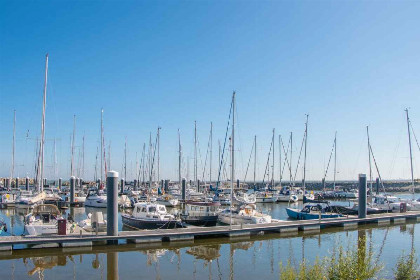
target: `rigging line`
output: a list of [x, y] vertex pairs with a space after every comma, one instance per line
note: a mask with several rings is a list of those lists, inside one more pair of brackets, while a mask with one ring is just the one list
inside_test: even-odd
[[273, 139], [271, 142], [269, 151], [266, 165], [263, 179], [262, 184], [264, 185], [266, 174], [268, 179], [269, 179], [269, 168], [271, 153], [273, 145]]
[[409, 125], [410, 123], [411, 130], [415, 139], [415, 141], [418, 147], [418, 148], [420, 152], [420, 146], [414, 131], [413, 127], [411, 123], [411, 120], [409, 120]]
[[304, 136], [302, 140], [300, 151], [297, 164], [293, 180], [294, 182], [296, 179], [298, 168], [300, 164], [300, 160], [302, 152], [304, 146], [304, 142], [306, 137], [305, 133]]
[[226, 130], [224, 142], [222, 154], [220, 161], [218, 176], [218, 179], [216, 185], [216, 189], [217, 189], [220, 183], [220, 178], [222, 170], [221, 170], [223, 163], [224, 155], [226, 147], [226, 142], [229, 130], [230, 125], [230, 121], [232, 112], [233, 104], [233, 100], [232, 100], [230, 109], [229, 114], [228, 122]]
[[250, 154], [248, 163], [246, 171], [243, 182], [247, 181], [246, 180], [247, 175], [249, 168], [252, 156], [254, 153], [254, 149], [255, 143], [253, 140], [253, 146], [252, 144], [251, 152]]
[[323, 179], [325, 182], [326, 176], [328, 171], [332, 156], [333, 152], [335, 148], [335, 141], [334, 141], [330, 154], [326, 170], [325, 171], [324, 177]]
[[284, 169], [286, 168], [286, 162], [289, 167], [290, 167], [290, 164], [288, 160], [288, 156], [287, 158], [289, 152], [290, 144], [290, 140], [289, 140], [287, 148], [287, 152], [284, 147], [283, 140], [281, 143], [285, 158], [283, 163], [283, 167], [281, 173], [281, 178], [283, 178]]
[[209, 137], [207, 148], [205, 160], [202, 176], [202, 181], [204, 181], [206, 167], [207, 165], [207, 159], [209, 154], [210, 148], [211, 134], [210, 132]]
[[[371, 146], [369, 143], [369, 149], [371, 153], [372, 157], [374, 161], [375, 166], [377, 171], [380, 182], [381, 185], [386, 196], [386, 193], [382, 180], [379, 170], [375, 157], [373, 153], [373, 151]], [[389, 201], [388, 202], [389, 204]]]

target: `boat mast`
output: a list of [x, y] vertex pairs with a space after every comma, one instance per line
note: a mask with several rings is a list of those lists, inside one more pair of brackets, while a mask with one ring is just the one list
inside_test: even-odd
[[196, 121], [194, 121], [194, 180], [197, 187], [197, 188], [199, 187], [198, 184], [197, 179], [198, 181], [197, 168], [197, 136]]
[[290, 162], [289, 166], [290, 180], [290, 185], [293, 186], [292, 175], [292, 156], [293, 144], [292, 131], [290, 134], [290, 142], [291, 146], [290, 153]]
[[282, 163], [281, 154], [282, 154], [281, 150], [282, 150], [281, 148], [282, 144], [281, 135], [279, 135], [279, 178], [280, 190], [282, 187]]
[[42, 193], [44, 185], [43, 179], [44, 173], [44, 154], [45, 132], [45, 126], [46, 104], [47, 85], [48, 71], [48, 53], [46, 54], [45, 71], [44, 89], [43, 98], [43, 108], [42, 113], [41, 134], [41, 139], [40, 144], [39, 159], [38, 172], [39, 174], [38, 179], [39, 181], [37, 185], [38, 187], [37, 191]]
[[235, 92], [233, 92], [232, 101], [232, 125], [231, 144], [231, 184], [230, 203], [231, 208], [230, 215], [230, 225], [232, 225], [232, 212], [233, 192], [233, 187], [235, 175], [234, 168], [234, 137], [235, 117]]
[[16, 110], [14, 110], [14, 114], [13, 129], [12, 149], [12, 153], [11, 170], [10, 179], [12, 182], [14, 175], [15, 157], [15, 133], [16, 115]]
[[370, 182], [370, 189], [372, 192], [372, 175], [371, 160], [370, 143], [369, 131], [369, 127], [367, 125], [366, 127], [368, 142], [368, 146], [369, 162], [369, 168], [370, 180], [369, 178]]
[[211, 185], [212, 179], [212, 148], [213, 132], [213, 125], [211, 121], [210, 139], [210, 155], [209, 172], [209, 182], [210, 180], [209, 184]]
[[257, 137], [255, 134], [254, 139], [254, 177], [253, 175], [254, 183], [254, 188], [256, 185], [256, 168], [257, 156], [256, 154], [257, 152], [256, 144], [257, 145], [256, 139]]
[[75, 138], [76, 121], [76, 115], [74, 115], [73, 130], [73, 132], [71, 144], [71, 171], [70, 176], [74, 176], [74, 154]]
[[335, 191], [336, 185], [336, 169], [337, 155], [336, 157], [337, 153], [337, 148], [336, 150], [337, 142], [337, 132], [335, 132], [334, 147], [334, 177], [333, 188]]
[[271, 187], [274, 188], [274, 175], [275, 171], [274, 173], [275, 163], [275, 128], [273, 128], [272, 143], [273, 147], [273, 151], [272, 166], [272, 172]]
[[305, 195], [306, 183], [306, 166], [307, 148], [307, 144], [308, 126], [308, 119], [309, 115], [307, 113], [306, 115], [305, 132], [305, 139], [304, 154], [304, 158], [303, 175], [303, 192]]
[[157, 151], [158, 155], [157, 170], [157, 181], [159, 185], [160, 182], [160, 131], [161, 127], [158, 127], [157, 136]]
[[104, 137], [103, 120], [103, 108], [101, 108], [101, 141], [100, 139], [101, 145], [101, 153], [100, 151], [101, 156], [100, 160], [101, 164], [100, 163], [101, 167], [100, 173], [101, 183], [102, 183], [104, 178], [103, 177], [103, 169], [104, 147], [104, 143], [103, 141]]
[[415, 187], [414, 182], [413, 168], [412, 153], [411, 140], [410, 123], [408, 112], [408, 109], [404, 110], [406, 111], [407, 124], [408, 134], [409, 144], [410, 156], [411, 174], [411, 179], [413, 195], [414, 196]]
[[127, 135], [125, 138], [124, 154], [124, 178], [127, 182], [127, 164], [126, 166], [127, 162]]
[[179, 150], [178, 167], [178, 173], [179, 185], [181, 185], [181, 167], [182, 155], [182, 151], [180, 135], [180, 131], [178, 128], [178, 134], [179, 146]]

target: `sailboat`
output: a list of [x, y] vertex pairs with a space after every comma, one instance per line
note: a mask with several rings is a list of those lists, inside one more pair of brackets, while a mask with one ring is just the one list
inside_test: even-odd
[[230, 197], [230, 207], [219, 213], [219, 218], [218, 218], [221, 223], [233, 225], [238, 224], [252, 224], [271, 223], [271, 216], [266, 214], [261, 213], [256, 210], [255, 204], [244, 204], [237, 206], [239, 207], [234, 208], [232, 204], [233, 200], [233, 189], [235, 174], [234, 156], [235, 154], [234, 150], [235, 128], [235, 92], [233, 92], [231, 107], [232, 122], [231, 131], [230, 144], [231, 160]]
[[410, 155], [411, 178], [412, 192], [413, 198], [410, 200], [402, 200], [407, 203], [407, 209], [413, 211], [420, 211], [420, 199], [415, 200], [414, 195], [415, 197], [415, 186], [413, 168], [412, 150], [411, 139], [411, 132], [412, 128], [408, 113], [408, 109], [406, 109], [406, 115], [408, 134], [408, 140]]

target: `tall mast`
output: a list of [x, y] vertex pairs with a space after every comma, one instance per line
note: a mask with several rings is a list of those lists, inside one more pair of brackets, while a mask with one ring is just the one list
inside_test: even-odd
[[257, 136], [255, 134], [254, 136], [254, 178], [253, 176], [254, 182], [254, 188], [256, 185], [256, 170], [257, 154], [257, 149], [256, 144], [257, 146], [256, 140]]
[[73, 132], [71, 144], [71, 171], [70, 175], [73, 176], [74, 176], [74, 154], [75, 138], [76, 122], [76, 115], [74, 115]]
[[142, 158], [141, 162], [142, 162], [141, 166], [142, 170], [142, 186], [144, 186], [145, 182], [145, 178], [146, 172], [145, 174], [146, 169], [145, 166], [146, 168], [145, 156], [146, 158], [145, 149], [145, 142], [143, 146]]
[[290, 185], [293, 186], [292, 177], [292, 156], [293, 144], [292, 131], [290, 134], [290, 142], [291, 146], [290, 153], [290, 163], [289, 167], [290, 177]]
[[408, 113], [408, 109], [404, 110], [406, 111], [407, 124], [408, 134], [409, 144], [410, 156], [411, 174], [411, 179], [412, 185], [413, 197], [414, 195], [415, 187], [414, 182], [413, 167], [412, 154], [411, 139], [410, 122]]
[[282, 151], [282, 144], [281, 135], [279, 135], [279, 184], [281, 189], [282, 185], [282, 160], [281, 156], [282, 154], [281, 149]]
[[182, 151], [180, 135], [180, 131], [178, 128], [178, 133], [179, 147], [179, 151], [178, 168], [178, 173], [179, 185], [181, 185], [181, 169], [182, 155]]
[[[235, 172], [234, 149], [234, 140], [235, 136], [234, 132], [235, 128], [235, 92], [233, 92], [232, 101], [232, 125], [231, 144], [231, 186], [230, 201], [230, 205], [232, 208], [233, 196], [233, 186], [235, 178]], [[230, 216], [231, 222], [230, 220], [230, 225], [232, 225], [232, 209], [230, 212]]]
[[198, 181], [197, 183], [198, 178], [197, 169], [197, 136], [196, 121], [194, 121], [194, 179], [195, 183], [197, 186], [198, 188]]
[[305, 195], [306, 183], [306, 164], [307, 150], [307, 146], [308, 128], [308, 119], [309, 115], [307, 113], [306, 117], [305, 130], [305, 135], [304, 133], [305, 139], [304, 154], [304, 158], [303, 175], [303, 192]]
[[336, 183], [336, 171], [337, 155], [337, 132], [335, 132], [334, 147], [334, 177], [333, 188], [335, 191]]
[[149, 184], [148, 195], [150, 195], [151, 188], [152, 182], [152, 145], [151, 134], [150, 132], [149, 141]]
[[368, 146], [369, 162], [369, 168], [370, 180], [369, 178], [370, 182], [370, 189], [372, 192], [372, 176], [371, 159], [370, 142], [369, 132], [369, 128], [367, 125], [366, 127], [368, 142]]
[[44, 163], [44, 154], [45, 132], [45, 126], [46, 104], [47, 85], [48, 71], [48, 53], [46, 54], [45, 71], [44, 89], [43, 98], [43, 108], [42, 113], [41, 134], [40, 149], [39, 153], [38, 178], [39, 181], [37, 185], [38, 187], [37, 191], [42, 193], [43, 189]]
[[12, 180], [14, 176], [15, 157], [15, 134], [16, 116], [16, 110], [14, 110], [14, 115], [13, 128], [13, 132], [12, 149], [12, 154], [11, 171], [10, 180]]
[[101, 182], [103, 182], [103, 168], [104, 146], [104, 137], [103, 120], [103, 108], [101, 108], [101, 140], [100, 138], [101, 146], [101, 153], [100, 151], [101, 157], [101, 161], [100, 159], [101, 164], [101, 168], [100, 172], [101, 176]]
[[124, 155], [124, 178], [127, 182], [127, 137], [125, 137]]
[[111, 141], [109, 141], [108, 150], [108, 163], [107, 167], [109, 170], [113, 170], [111, 168]]
[[158, 127], [157, 136], [157, 151], [158, 155], [157, 170], [157, 180], [159, 184], [160, 181], [160, 131], [161, 127]]
[[94, 179], [96, 182], [98, 178], [97, 173], [97, 164], [99, 151], [99, 147], [97, 145], [97, 151], [95, 159], [95, 170]]
[[273, 189], [274, 186], [274, 175], [275, 171], [274, 173], [275, 163], [275, 130], [273, 127], [272, 143], [273, 147], [273, 151], [272, 166], [272, 176], [271, 183]]
[[209, 178], [210, 184], [211, 186], [212, 178], [212, 149], [213, 133], [213, 125], [211, 121], [210, 139], [210, 156], [209, 173]]
[[57, 163], [56, 148], [56, 140], [54, 137], [54, 160], [53, 165], [54, 179], [57, 179], [58, 175]]

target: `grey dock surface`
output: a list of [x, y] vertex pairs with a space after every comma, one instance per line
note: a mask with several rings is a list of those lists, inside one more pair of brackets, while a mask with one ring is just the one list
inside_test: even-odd
[[44, 236], [6, 236], [0, 237], [0, 251], [5, 251], [12, 250], [14, 245], [28, 245], [38, 247], [49, 247], [49, 246], [66, 248], [73, 247], [83, 247], [97, 245], [103, 245], [110, 242], [127, 241], [127, 243], [154, 243], [166, 241], [172, 242], [183, 241], [192, 241], [196, 238], [216, 237], [221, 236], [234, 238], [267, 232], [272, 232], [287, 233], [300, 231], [307, 232], [318, 231], [323, 228], [329, 228], [333, 227], [347, 229], [352, 228], [357, 228], [361, 224], [376, 224], [380, 225], [389, 224], [401, 224], [409, 221], [420, 222], [420, 211], [411, 211], [403, 213], [393, 213], [370, 215], [365, 218], [358, 218], [355, 216], [344, 217], [332, 219], [314, 220], [295, 220], [291, 221], [275, 220], [271, 223], [267, 224], [247, 224], [231, 226], [199, 227], [194, 227], [171, 229], [143, 230], [131, 231], [121, 231], [115, 236], [109, 236], [104, 233], [92, 234], [92, 233]]

